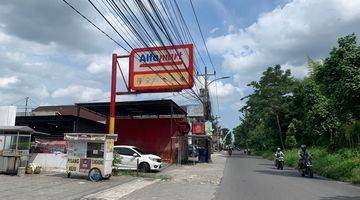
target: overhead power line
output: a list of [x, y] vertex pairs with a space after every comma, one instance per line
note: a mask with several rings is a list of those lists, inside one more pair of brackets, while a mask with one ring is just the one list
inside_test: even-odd
[[65, 3], [77, 13], [83, 18], [96, 28], [98, 30], [111, 40], [123, 49], [128, 52], [129, 52], [126, 48], [114, 39], [108, 34], [100, 28], [89, 19], [80, 12], [73, 6], [70, 4], [65, 0], [62, 1]]
[[[166, 7], [174, 9], [174, 7], [171, 2], [177, 3], [175, 0], [170, 1], [171, 7], [166, 1], [164, 2], [160, 1], [160, 6], [153, 0], [142, 1], [138, 0], [130, 1], [98, 0], [87, 0], [100, 16], [105, 20], [107, 25], [111, 28], [125, 45], [123, 45], [103, 30], [73, 6], [69, 4], [66, 0], [62, 0], [83, 18], [91, 24], [119, 46], [129, 53], [133, 49], [139, 45], [144, 46], [153, 52], [152, 47], [157, 46], [157, 42], [162, 46], [173, 46], [177, 44], [183, 44], [187, 41], [193, 42], [195, 50], [203, 62], [204, 62], [186, 24], [185, 20], [180, 18], [179, 9], [177, 7], [177, 12], [173, 13], [164, 9]], [[189, 88], [191, 90], [185, 90], [188, 94], [198, 100], [202, 101], [199, 95], [198, 89]], [[170, 82], [172, 86], [176, 81], [176, 84], [180, 85], [177, 79], [162, 65], [164, 74], [164, 72], [170, 76], [175, 82]], [[175, 64], [172, 71], [175, 71], [179, 76], [184, 78], [180, 68]], [[192, 78], [195, 84], [195, 88], [197, 88], [197, 82], [201, 83], [197, 76], [189, 78]], [[155, 50], [161, 54], [169, 53], [168, 49], [164, 50]], [[183, 65], [189, 74], [190, 73], [183, 60], [181, 59]], [[160, 74], [149, 67], [154, 72], [161, 78], [165, 78]], [[195, 61], [194, 68], [198, 73], [198, 65]], [[177, 26], [174, 20], [182, 22]], [[178, 49], [174, 51], [178, 54]], [[188, 85], [190, 84], [185, 78]], [[134, 56], [138, 59], [138, 55]]]
[[195, 9], [194, 8], [192, 0], [189, 0], [190, 2], [193, 13], [196, 20], [197, 25], [200, 33], [201, 35], [202, 40], [204, 44], [206, 51], [208, 57], [212, 67], [214, 71], [216, 71], [210, 55], [206, 44], [202, 30], [197, 16], [196, 13]]

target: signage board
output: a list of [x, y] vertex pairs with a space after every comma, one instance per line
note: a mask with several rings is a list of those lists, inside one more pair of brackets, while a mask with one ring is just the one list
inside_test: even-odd
[[192, 133], [195, 134], [200, 135], [204, 135], [205, 131], [205, 124], [202, 122], [193, 122], [192, 127]]
[[190, 126], [188, 122], [179, 122], [178, 125], [178, 131], [182, 134], [188, 134], [190, 130]]
[[212, 123], [210, 121], [206, 121], [205, 124], [205, 134], [208, 136], [212, 136], [213, 134], [213, 130]]
[[1, 136], [0, 134], [0, 155], [1, 155], [4, 148], [5, 138], [5, 136]]
[[203, 105], [199, 104], [195, 105], [188, 105], [186, 108], [187, 112], [187, 116], [190, 117], [203, 117], [204, 115], [204, 110]]
[[130, 89], [139, 92], [147, 92], [152, 91], [156, 92], [167, 91], [179, 91], [179, 90], [192, 88], [194, 83], [193, 78], [193, 63], [194, 63], [193, 46], [191, 43], [186, 45], [178, 45], [162, 47], [155, 47], [134, 49], [131, 53], [130, 58], [130, 66], [129, 73]]
[[15, 126], [16, 112], [16, 106], [0, 106], [0, 126]]

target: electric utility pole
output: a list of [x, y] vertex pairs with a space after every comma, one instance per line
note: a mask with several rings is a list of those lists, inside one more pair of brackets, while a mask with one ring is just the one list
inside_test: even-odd
[[205, 68], [205, 73], [203, 74], [198, 74], [198, 76], [203, 76], [204, 78], [204, 88], [201, 88], [200, 90], [200, 94], [202, 98], [203, 102], [204, 112], [204, 117], [205, 121], [209, 120], [212, 118], [211, 113], [211, 105], [209, 91], [208, 87], [209, 85], [208, 80], [210, 75], [211, 76], [215, 76], [216, 74], [215, 70], [213, 73], [208, 73], [207, 68], [206, 66]]
[[27, 116], [27, 112], [28, 106], [29, 97], [26, 97], [25, 100], [25, 116]]

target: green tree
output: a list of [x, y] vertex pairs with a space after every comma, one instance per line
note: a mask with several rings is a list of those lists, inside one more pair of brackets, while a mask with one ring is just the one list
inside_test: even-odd
[[333, 48], [329, 57], [325, 59], [323, 64], [319, 64], [315, 69], [315, 81], [320, 87], [324, 95], [330, 99], [332, 104], [333, 104], [338, 116], [344, 121], [348, 121], [352, 118], [356, 119], [360, 119], [360, 48], [357, 43], [355, 33], [338, 39], [338, 48]]
[[294, 124], [294, 123], [291, 122], [288, 127], [286, 140], [285, 143], [286, 147], [291, 148], [295, 147], [296, 145], [297, 147], [296, 137], [295, 139], [296, 128]]
[[264, 124], [272, 130], [267, 134], [274, 134], [275, 129], [278, 134], [277, 135], [278, 140], [275, 140], [276, 145], [281, 145], [284, 149], [287, 128], [292, 118], [293, 113], [291, 111], [293, 106], [292, 101], [293, 86], [295, 82], [291, 75], [290, 70], [283, 71], [280, 65], [276, 65], [275, 67], [270, 67], [264, 72], [259, 82], [254, 81], [249, 84], [254, 90], [254, 93], [247, 96], [246, 98], [248, 99], [247, 104], [240, 110], [243, 112], [247, 112], [253, 115], [262, 120]]

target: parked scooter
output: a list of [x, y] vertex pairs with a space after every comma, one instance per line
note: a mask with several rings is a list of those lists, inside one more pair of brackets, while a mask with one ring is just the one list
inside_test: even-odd
[[312, 159], [310, 156], [308, 159], [302, 159], [300, 163], [299, 161], [299, 172], [303, 177], [307, 175], [311, 178], [313, 178], [313, 174]]
[[275, 165], [277, 169], [283, 170], [284, 166], [284, 157], [282, 156], [277, 156], [275, 160]]

